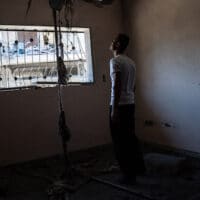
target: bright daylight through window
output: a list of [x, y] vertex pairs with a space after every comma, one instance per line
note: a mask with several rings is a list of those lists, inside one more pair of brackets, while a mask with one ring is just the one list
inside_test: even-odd
[[[0, 89], [19, 88], [33, 86], [54, 86], [58, 79], [57, 78], [56, 51], [54, 30], [53, 27], [31, 26], [2, 26], [0, 28]], [[61, 28], [62, 39], [63, 47], [64, 61], [69, 79], [69, 83], [89, 83], [93, 82], [92, 57], [91, 53], [90, 32], [88, 28], [72, 28], [69, 30], [65, 28]]]

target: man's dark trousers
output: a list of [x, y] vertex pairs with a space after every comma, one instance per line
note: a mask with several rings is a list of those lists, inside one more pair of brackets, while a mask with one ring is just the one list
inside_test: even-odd
[[113, 142], [114, 147], [115, 155], [120, 167], [122, 173], [126, 176], [132, 176], [134, 177], [144, 172], [145, 171], [145, 167], [142, 153], [141, 152], [139, 147], [138, 140], [135, 134], [135, 106], [134, 104], [130, 104], [128, 105], [119, 105], [118, 107], [119, 115], [119, 119], [118, 121], [114, 123], [111, 118], [111, 109], [112, 107], [110, 105], [110, 124], [111, 134]]

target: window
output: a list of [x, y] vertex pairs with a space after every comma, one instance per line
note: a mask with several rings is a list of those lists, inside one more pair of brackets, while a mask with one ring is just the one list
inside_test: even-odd
[[[5, 26], [1, 25], [0, 28], [0, 89], [16, 88], [36, 86], [54, 86], [57, 82], [57, 76], [56, 53], [54, 29], [53, 27], [39, 26]], [[93, 82], [92, 58], [91, 53], [90, 32], [88, 28], [71, 28], [70, 30], [66, 28], [61, 28], [61, 31], [63, 47], [64, 62], [66, 67], [69, 78], [69, 83], [89, 83]]]

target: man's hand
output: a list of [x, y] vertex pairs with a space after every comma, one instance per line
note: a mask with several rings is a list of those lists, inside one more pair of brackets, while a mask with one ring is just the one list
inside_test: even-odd
[[[121, 73], [120, 71], [116, 71], [116, 72], [112, 74], [113, 80], [112, 85], [113, 83], [113, 90], [114, 96], [113, 94], [112, 104], [111, 117], [112, 123], [116, 125], [119, 124], [119, 104], [121, 93]], [[114, 65], [115, 67], [113, 68], [120, 68], [116, 65]]]
[[111, 117], [112, 123], [116, 124], [119, 123], [119, 113], [118, 108], [113, 108], [111, 113]]

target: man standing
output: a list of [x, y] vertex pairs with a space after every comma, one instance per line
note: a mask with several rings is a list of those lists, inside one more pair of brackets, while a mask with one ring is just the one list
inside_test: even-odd
[[135, 182], [137, 175], [142, 173], [145, 171], [145, 167], [142, 154], [139, 149], [138, 141], [135, 134], [135, 117], [134, 119], [135, 111], [135, 76], [136, 70], [134, 61], [127, 57], [124, 53], [129, 43], [129, 37], [124, 34], [119, 34], [114, 40], [111, 45], [110, 49], [113, 53], [114, 57], [110, 61], [110, 74], [112, 86], [111, 89], [110, 116], [110, 122], [111, 134], [114, 146], [115, 154], [117, 160], [119, 164], [121, 171], [123, 175], [123, 181], [127, 183], [131, 183]]

